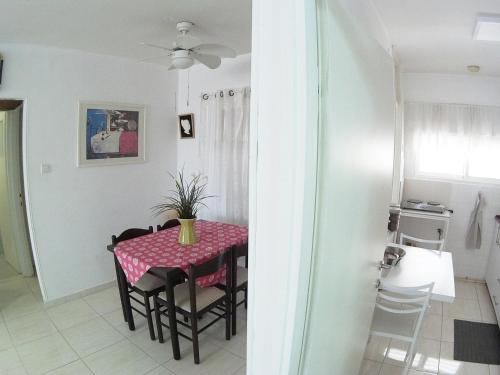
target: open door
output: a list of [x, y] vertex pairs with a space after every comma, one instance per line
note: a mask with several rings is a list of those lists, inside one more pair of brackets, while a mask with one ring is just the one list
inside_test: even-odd
[[5, 260], [20, 274], [29, 277], [34, 275], [32, 255], [29, 243], [27, 225], [24, 203], [24, 197], [22, 179], [21, 135], [22, 127], [22, 104], [15, 109], [0, 113], [0, 138], [2, 143], [0, 150], [0, 228]]
[[301, 374], [327, 375], [334, 374], [357, 375], [359, 370], [370, 327], [377, 292], [378, 262], [383, 259], [387, 232], [388, 209], [391, 201], [392, 189], [395, 112], [394, 67], [392, 57], [373, 39], [358, 28], [358, 21], [352, 18], [339, 0], [318, 0], [319, 59], [320, 65], [320, 123], [317, 201], [314, 242], [314, 258], [311, 277], [307, 324], [301, 364]]

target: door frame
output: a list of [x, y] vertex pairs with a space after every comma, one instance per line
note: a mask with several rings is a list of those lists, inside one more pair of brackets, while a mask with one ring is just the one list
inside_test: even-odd
[[27, 221], [28, 240], [31, 248], [34, 265], [43, 300], [46, 301], [46, 293], [42, 276], [39, 253], [36, 243], [36, 237], [33, 218], [30, 195], [29, 192], [30, 185], [28, 169], [28, 149], [27, 144], [29, 101], [27, 97], [4, 97], [0, 96], [0, 100], [13, 100], [22, 101], [23, 110], [22, 113], [21, 136], [22, 138], [21, 143], [22, 173], [24, 201], [24, 209]]
[[[271, 2], [264, 0], [254, 0], [252, 4], [252, 37], [250, 157], [249, 248], [249, 296], [247, 342], [247, 374], [272, 373], [278, 375], [298, 375], [305, 333], [313, 248], [315, 210], [316, 206], [317, 152], [319, 121], [319, 88], [316, 17], [316, 4], [314, 0], [276, 0]], [[280, 34], [277, 39], [282, 38], [288, 47], [282, 47], [275, 63], [268, 57], [275, 47], [275, 39], [268, 36]], [[265, 288], [271, 279], [281, 287], [282, 298], [278, 301], [273, 300], [273, 287]], [[284, 242], [276, 241], [276, 237], [281, 235]], [[273, 306], [266, 306], [267, 301], [273, 301]], [[266, 210], [266, 206], [271, 204], [274, 209]], [[271, 216], [273, 228], [268, 227]], [[286, 260], [284, 267], [280, 261]]]

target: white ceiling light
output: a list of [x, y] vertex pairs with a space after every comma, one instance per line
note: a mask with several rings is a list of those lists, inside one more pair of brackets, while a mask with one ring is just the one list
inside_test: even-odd
[[477, 17], [476, 27], [474, 33], [474, 39], [482, 41], [496, 41], [500, 42], [500, 15], [481, 15]]

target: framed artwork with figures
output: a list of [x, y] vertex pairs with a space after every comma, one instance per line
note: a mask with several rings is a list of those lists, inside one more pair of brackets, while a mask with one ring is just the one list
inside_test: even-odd
[[194, 138], [195, 131], [194, 126], [194, 115], [191, 113], [187, 114], [182, 114], [178, 115], [178, 123], [180, 138], [183, 139], [187, 139]]

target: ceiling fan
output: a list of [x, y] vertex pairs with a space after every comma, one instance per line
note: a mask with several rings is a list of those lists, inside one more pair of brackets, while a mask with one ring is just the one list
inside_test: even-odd
[[176, 27], [179, 33], [171, 48], [150, 43], [140, 43], [143, 45], [168, 51], [168, 54], [153, 58], [158, 58], [171, 56], [171, 64], [168, 70], [179, 69], [186, 69], [192, 66], [196, 60], [211, 69], [215, 69], [219, 67], [221, 63], [221, 57], [225, 57], [232, 58], [236, 57], [236, 53], [232, 48], [217, 44], [203, 44], [201, 40], [189, 34], [189, 32], [194, 23], [187, 21], [178, 22]]

